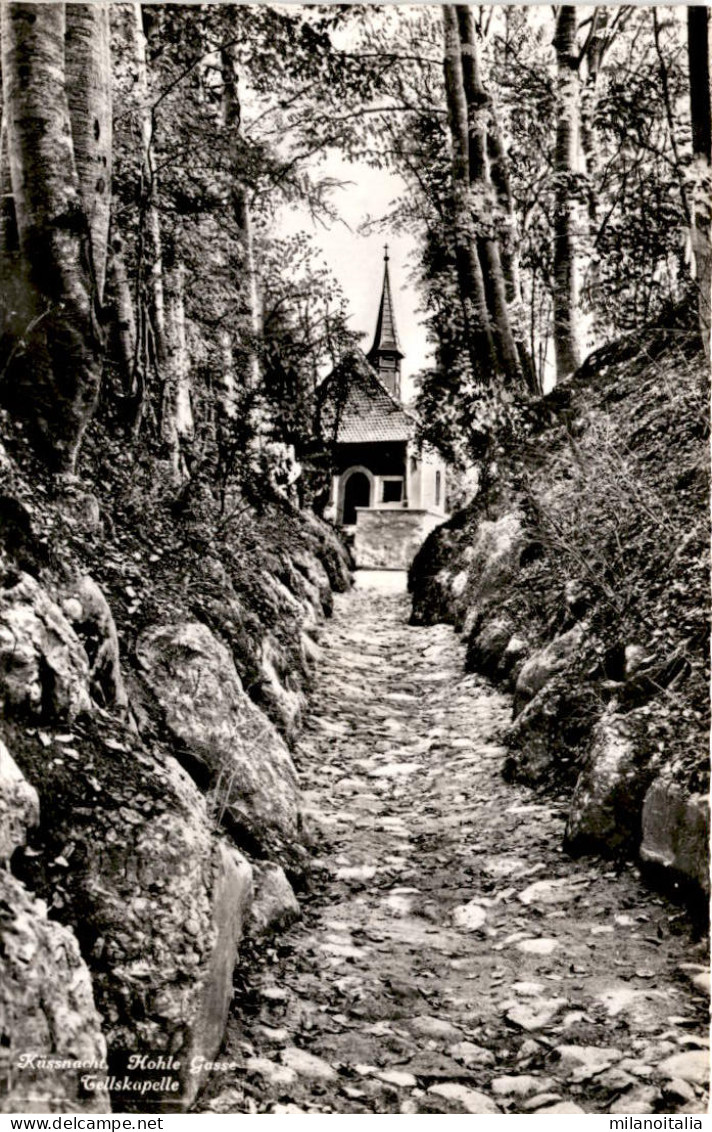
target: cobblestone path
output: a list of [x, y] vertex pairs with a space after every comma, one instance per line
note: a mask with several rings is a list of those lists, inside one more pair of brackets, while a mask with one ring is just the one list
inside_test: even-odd
[[706, 953], [683, 911], [646, 888], [633, 867], [616, 868], [591, 857], [574, 861], [561, 852], [564, 806], [502, 781], [499, 733], [509, 716], [510, 702], [478, 677], [463, 673], [462, 647], [450, 628], [409, 627], [407, 598], [356, 591], [339, 598], [334, 619], [326, 626], [310, 718], [297, 757], [317, 846], [316, 871], [301, 920], [250, 963], [239, 996], [224, 1056], [240, 1063], [239, 1073], [214, 1079], [203, 1104], [210, 1112], [443, 1113], [553, 1112], [704, 1113], [708, 1054]]

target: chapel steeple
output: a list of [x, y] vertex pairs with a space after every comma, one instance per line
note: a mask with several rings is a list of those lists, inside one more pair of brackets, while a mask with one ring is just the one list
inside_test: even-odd
[[389, 266], [388, 243], [384, 249], [384, 272], [382, 292], [373, 344], [367, 356], [369, 361], [388, 390], [396, 399], [400, 401], [401, 381], [401, 359], [405, 356], [400, 349], [395, 322], [389, 274]]

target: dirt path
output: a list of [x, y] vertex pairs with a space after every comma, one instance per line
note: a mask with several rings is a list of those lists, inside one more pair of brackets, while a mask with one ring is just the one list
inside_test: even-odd
[[509, 701], [475, 676], [463, 674], [461, 645], [449, 628], [408, 627], [406, 597], [355, 591], [339, 599], [334, 620], [326, 626], [313, 706], [297, 758], [319, 846], [316, 877], [301, 920], [250, 968], [223, 1056], [239, 1061], [240, 1071], [214, 1079], [204, 1107], [223, 1112], [457, 1113], [526, 1112], [700, 1113], [706, 1111], [706, 995], [702, 989], [703, 944], [693, 939], [684, 913], [645, 888], [632, 867], [619, 872], [596, 859], [570, 860], [561, 850], [564, 810], [499, 776], [504, 752], [496, 737], [509, 715]]

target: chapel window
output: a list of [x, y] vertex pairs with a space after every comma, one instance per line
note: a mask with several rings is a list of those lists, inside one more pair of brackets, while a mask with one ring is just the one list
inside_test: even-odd
[[403, 480], [400, 478], [393, 478], [391, 479], [384, 479], [382, 487], [382, 503], [396, 503], [402, 501]]

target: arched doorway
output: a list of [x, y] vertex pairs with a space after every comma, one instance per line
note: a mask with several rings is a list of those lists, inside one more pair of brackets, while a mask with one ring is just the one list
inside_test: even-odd
[[342, 521], [344, 525], [355, 525], [357, 516], [356, 507], [369, 507], [371, 500], [371, 483], [365, 472], [355, 471], [349, 477], [345, 484]]

